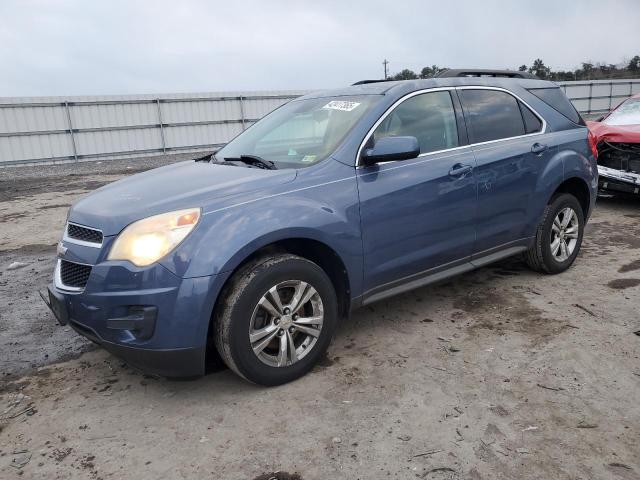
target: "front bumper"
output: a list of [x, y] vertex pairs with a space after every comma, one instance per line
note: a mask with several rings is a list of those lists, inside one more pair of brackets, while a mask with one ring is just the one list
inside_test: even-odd
[[159, 349], [143, 348], [136, 346], [130, 346], [106, 341], [98, 336], [96, 332], [74, 320], [70, 320], [69, 324], [75, 331], [98, 344], [114, 355], [122, 359], [129, 365], [146, 373], [172, 378], [196, 377], [203, 375], [206, 358], [206, 347], [177, 348]]
[[598, 182], [599, 189], [619, 192], [633, 194], [640, 194], [640, 174], [618, 170], [598, 165], [598, 171], [599, 175]]
[[208, 327], [216, 296], [219, 290], [218, 276], [190, 278], [180, 278], [161, 265], [157, 264], [140, 269], [127, 262], [103, 262], [93, 266], [85, 287], [77, 291], [67, 291], [56, 282], [49, 286], [49, 297], [43, 297], [61, 323], [67, 323], [77, 332], [102, 346], [131, 365], [149, 373], [170, 377], [192, 377], [204, 374]]

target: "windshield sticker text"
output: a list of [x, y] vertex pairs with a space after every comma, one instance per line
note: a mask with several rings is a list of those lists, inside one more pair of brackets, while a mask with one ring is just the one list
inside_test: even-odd
[[360, 105], [360, 103], [348, 101], [332, 101], [321, 108], [326, 109], [338, 110], [350, 112]]

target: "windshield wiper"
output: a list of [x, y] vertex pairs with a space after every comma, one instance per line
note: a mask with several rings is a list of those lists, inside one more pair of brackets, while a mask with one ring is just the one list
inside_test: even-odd
[[214, 163], [217, 162], [217, 159], [214, 151], [203, 156], [195, 158], [194, 159], [195, 162], [210, 162]]
[[222, 160], [216, 156], [217, 151], [213, 151], [215, 152], [208, 153], [202, 157], [198, 157], [193, 160], [196, 162], [206, 162], [214, 164], [218, 164], [223, 163], [225, 159]]
[[238, 161], [260, 168], [264, 169], [273, 170], [277, 169], [274, 162], [267, 160], [255, 155], [241, 155], [238, 157], [227, 157], [223, 159], [226, 161]]

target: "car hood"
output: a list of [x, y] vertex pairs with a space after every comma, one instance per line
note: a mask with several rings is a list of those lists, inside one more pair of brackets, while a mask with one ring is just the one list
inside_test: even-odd
[[609, 125], [600, 122], [588, 121], [587, 125], [592, 134], [596, 137], [597, 142], [604, 141], [615, 143], [640, 143], [640, 125]]
[[200, 207], [206, 210], [222, 198], [246, 194], [260, 190], [266, 190], [291, 181], [296, 177], [296, 170], [269, 170], [214, 164], [203, 162], [186, 161], [151, 170], [125, 178], [100, 188], [80, 200], [70, 209], [69, 220], [79, 224], [101, 229], [105, 236], [118, 234], [123, 228], [134, 221], [153, 215], [183, 208]]

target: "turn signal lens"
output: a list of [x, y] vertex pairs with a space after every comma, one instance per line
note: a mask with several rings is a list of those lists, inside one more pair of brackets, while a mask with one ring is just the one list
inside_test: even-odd
[[132, 223], [121, 232], [115, 241], [108, 255], [108, 260], [127, 260], [137, 266], [147, 266], [161, 259], [177, 247], [193, 229], [199, 221], [201, 214], [200, 209], [194, 208], [165, 213], [154, 216]]

